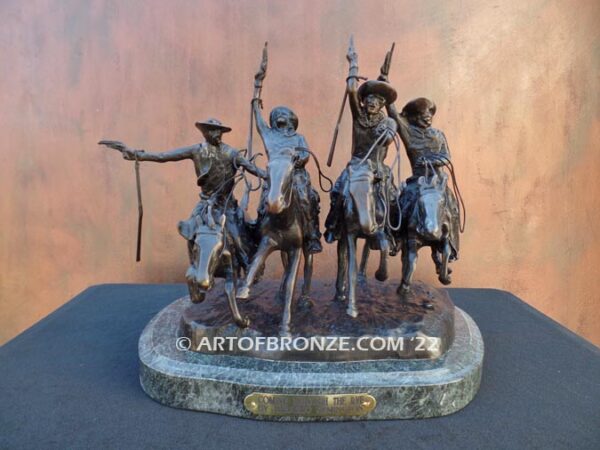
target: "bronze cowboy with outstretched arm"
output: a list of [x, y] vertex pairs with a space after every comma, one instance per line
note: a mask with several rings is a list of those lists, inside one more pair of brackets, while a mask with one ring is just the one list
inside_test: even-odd
[[232, 131], [230, 127], [224, 125], [218, 120], [213, 118], [194, 124], [202, 133], [206, 141], [177, 149], [156, 153], [132, 149], [117, 141], [102, 141], [105, 145], [121, 151], [125, 159], [130, 160], [145, 161], [162, 163], [175, 161], [188, 160], [193, 161], [197, 179], [197, 184], [201, 188], [200, 199], [188, 220], [180, 222], [179, 230], [183, 237], [189, 241], [193, 240], [197, 216], [210, 207], [215, 215], [226, 214], [226, 227], [237, 248], [235, 253], [240, 265], [246, 270], [249, 263], [249, 258], [245, 241], [245, 227], [243, 213], [233, 195], [236, 173], [242, 168], [254, 175], [265, 178], [267, 173], [242, 156], [240, 152], [222, 141], [222, 134]]

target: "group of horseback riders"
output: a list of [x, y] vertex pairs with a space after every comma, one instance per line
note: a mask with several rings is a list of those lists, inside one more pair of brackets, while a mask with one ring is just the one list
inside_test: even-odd
[[[267, 65], [266, 46], [262, 63], [256, 76], [251, 115], [251, 134], [254, 121], [265, 148], [268, 160], [267, 171], [258, 167], [251, 152], [251, 137], [247, 150], [237, 150], [222, 141], [223, 134], [232, 130], [214, 118], [195, 123], [205, 138], [205, 142], [173, 150], [155, 153], [132, 149], [117, 141], [102, 141], [106, 145], [121, 151], [126, 160], [161, 162], [193, 160], [200, 193], [199, 201], [188, 219], [179, 223], [179, 232], [188, 242], [190, 267], [186, 275], [193, 301], [201, 301], [212, 286], [214, 276], [226, 276], [233, 291], [228, 293], [234, 316], [239, 326], [246, 326], [248, 321], [240, 316], [233, 297], [246, 298], [252, 285], [260, 275], [266, 258], [273, 250], [280, 250], [286, 271], [281, 292], [287, 302], [282, 325], [283, 332], [289, 331], [292, 298], [301, 252], [305, 260], [303, 296], [308, 296], [312, 271], [312, 255], [322, 251], [319, 217], [319, 194], [312, 186], [306, 166], [312, 155], [317, 163], [320, 181], [323, 176], [317, 160], [303, 136], [297, 132], [299, 119], [291, 109], [280, 106], [271, 110], [268, 124], [261, 115], [262, 103], [260, 96]], [[418, 248], [429, 245], [442, 283], [450, 283], [448, 263], [458, 258], [460, 214], [457, 198], [448, 185], [448, 175], [444, 169], [451, 168], [450, 155], [446, 138], [441, 131], [431, 127], [436, 105], [428, 99], [420, 98], [407, 103], [399, 114], [394, 105], [398, 94], [388, 80], [391, 51], [387, 56], [378, 79], [361, 82], [356, 54], [352, 42], [347, 55], [349, 66], [344, 102], [349, 103], [353, 121], [351, 159], [330, 190], [330, 209], [326, 219], [324, 236], [327, 243], [338, 242], [338, 277], [336, 298], [349, 301], [348, 313], [355, 318], [354, 291], [356, 280], [356, 238], [366, 239], [365, 249], [381, 251], [381, 262], [376, 277], [381, 280], [387, 279], [386, 257], [403, 251], [403, 277], [399, 292], [409, 288]], [[234, 190], [239, 181], [245, 181], [247, 189], [253, 189], [245, 173], [256, 175], [262, 188], [256, 221], [248, 220], [243, 207], [236, 200]], [[395, 166], [399, 177], [399, 140], [404, 144], [413, 174], [400, 186], [396, 185], [393, 170]], [[391, 145], [396, 147], [396, 159], [391, 168], [385, 163]], [[204, 248], [206, 236], [219, 236], [213, 248]], [[219, 273], [223, 266], [222, 255], [226, 255], [225, 275]], [[204, 263], [199, 255], [204, 252]]]

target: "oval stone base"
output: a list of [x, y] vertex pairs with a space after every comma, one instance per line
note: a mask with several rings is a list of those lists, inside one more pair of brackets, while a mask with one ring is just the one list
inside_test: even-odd
[[[151, 320], [141, 335], [139, 343], [140, 377], [142, 388], [153, 399], [168, 406], [264, 420], [293, 421], [370, 420], [424, 418], [451, 414], [466, 406], [474, 397], [480, 384], [484, 347], [480, 332], [473, 320], [459, 308], [454, 309], [454, 341], [445, 354], [434, 360], [391, 360], [340, 362], [318, 362], [274, 361], [244, 356], [212, 355], [178, 349], [181, 317], [189, 302], [181, 298], [164, 309]], [[254, 409], [261, 400], [266, 404]], [[365, 407], [355, 406], [354, 402], [362, 403]]]

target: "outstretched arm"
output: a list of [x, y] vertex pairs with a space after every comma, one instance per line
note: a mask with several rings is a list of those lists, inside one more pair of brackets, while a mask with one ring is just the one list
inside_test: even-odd
[[198, 148], [198, 144], [194, 145], [188, 146], [162, 152], [147, 152], [143, 150], [135, 150], [133, 154], [123, 152], [124, 159], [135, 160], [137, 154], [137, 159], [140, 161], [145, 161], [162, 163], [166, 162], [179, 161], [192, 158], [193, 151]]
[[129, 147], [125, 144], [119, 141], [113, 141], [103, 140], [98, 143], [119, 151], [122, 153], [124, 159], [129, 160], [133, 160], [157, 162], [163, 163], [173, 161], [178, 161], [191, 158], [194, 150], [198, 148], [198, 144], [166, 151], [162, 152], [150, 153], [143, 150], [137, 150]]

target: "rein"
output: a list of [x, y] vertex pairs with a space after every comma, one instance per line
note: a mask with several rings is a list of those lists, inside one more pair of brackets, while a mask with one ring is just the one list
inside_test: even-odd
[[[312, 157], [317, 167], [319, 179], [319, 186], [323, 192], [328, 193], [333, 189], [333, 181], [322, 172], [321, 168], [320, 163], [316, 154], [309, 149], [304, 147], [296, 147], [308, 152]], [[323, 186], [322, 179], [325, 179], [330, 185], [329, 189], [325, 189]]]
[[449, 158], [443, 155], [435, 155], [444, 161], [444, 165], [448, 168], [452, 180], [453, 190], [455, 196], [459, 201], [458, 205], [459, 213], [459, 229], [460, 233], [464, 233], [466, 222], [466, 209], [463, 198], [457, 183], [455, 174], [455, 170], [453, 165]]

